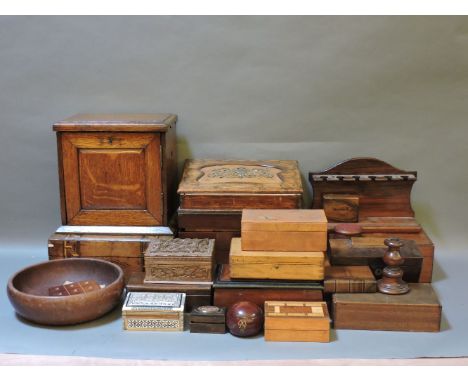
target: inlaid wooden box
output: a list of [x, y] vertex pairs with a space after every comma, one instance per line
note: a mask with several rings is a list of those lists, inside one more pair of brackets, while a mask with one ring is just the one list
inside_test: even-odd
[[243, 250], [258, 251], [327, 251], [327, 220], [323, 210], [282, 210], [266, 209], [262, 210], [250, 209], [244, 209], [242, 213], [241, 233]]
[[177, 239], [165, 240], [156, 239], [151, 241], [144, 255], [145, 267], [145, 283], [169, 282], [196, 283], [212, 283], [213, 279], [214, 267], [213, 258], [214, 240], [210, 239], [187, 239], [175, 238]]
[[326, 303], [322, 302], [284, 301], [265, 301], [265, 341], [272, 341], [303, 342], [330, 342], [330, 319]]
[[66, 258], [85, 257], [96, 258], [110, 261], [118, 265], [123, 269], [126, 278], [127, 280], [132, 272], [140, 272], [144, 270], [144, 254], [148, 246], [151, 239], [168, 240], [173, 238], [173, 232], [167, 227], [128, 227], [88, 226], [61, 226], [48, 238], [48, 255], [50, 260]]
[[335, 329], [381, 330], [400, 331], [436, 332], [440, 330], [441, 314], [442, 308], [431, 284], [409, 284], [411, 292], [401, 295], [388, 295], [380, 293], [350, 294], [333, 294], [333, 316]]
[[126, 114], [122, 115], [98, 114], [79, 114], [54, 124], [53, 128], [57, 135], [62, 224], [71, 225], [134, 226], [156, 226], [167, 225], [172, 214], [175, 210], [175, 194], [177, 178], [176, 143], [175, 129], [177, 117], [171, 114]]
[[297, 161], [283, 160], [251, 161], [247, 160], [186, 160], [183, 175], [178, 190], [180, 198], [180, 208], [187, 209], [241, 210], [245, 208], [301, 208], [302, 202], [303, 188]]
[[230, 259], [230, 274], [232, 279], [257, 279], [300, 280], [319, 281], [324, 279], [324, 252], [285, 252], [263, 251], [242, 251], [241, 246], [242, 238], [233, 238], [231, 242]]
[[201, 306], [191, 311], [190, 317], [190, 333], [203, 333], [222, 334], [226, 332], [226, 309], [213, 306]]
[[359, 214], [359, 196], [351, 194], [323, 194], [323, 208], [326, 215], [329, 220], [337, 222], [357, 222]]
[[122, 308], [122, 314], [125, 330], [142, 331], [184, 331], [184, 314], [185, 294], [181, 293], [162, 293], [140, 292], [128, 292]]
[[[383, 257], [387, 249], [383, 242], [384, 238], [376, 237], [355, 237], [348, 239], [329, 239], [329, 257], [332, 265], [368, 265], [376, 278], [381, 278], [384, 266]], [[415, 242], [411, 240], [403, 240], [404, 244], [401, 248], [400, 252], [405, 261], [400, 267], [404, 271], [403, 279], [408, 282], [418, 282], [421, 272], [423, 258]]]
[[262, 307], [267, 300], [278, 301], [323, 301], [323, 287], [321, 283], [317, 282], [272, 281], [266, 280], [244, 280], [231, 278], [229, 265], [222, 265], [218, 267], [216, 278], [213, 285], [214, 292], [213, 303], [215, 306], [228, 308], [233, 304], [240, 301], [250, 301]]
[[324, 293], [373, 293], [377, 292], [377, 282], [369, 266], [325, 266]]
[[133, 272], [130, 276], [126, 284], [126, 288], [128, 292], [144, 292], [167, 293], [183, 293], [186, 295], [185, 304], [185, 311], [189, 312], [199, 306], [210, 305], [212, 304], [212, 285], [205, 283], [192, 283], [188, 284], [168, 282], [162, 283], [144, 283], [145, 272]]

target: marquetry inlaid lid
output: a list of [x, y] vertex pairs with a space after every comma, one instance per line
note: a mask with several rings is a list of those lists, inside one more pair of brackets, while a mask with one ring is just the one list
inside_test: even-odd
[[265, 329], [302, 330], [329, 330], [330, 326], [330, 320], [326, 302], [283, 301], [265, 301]]
[[184, 167], [183, 176], [178, 189], [178, 194], [195, 194], [240, 193], [302, 194], [303, 190], [298, 163], [294, 160], [208, 160], [187, 160]]
[[177, 116], [173, 114], [160, 113], [156, 114], [78, 114], [56, 123], [53, 126], [54, 131], [62, 131], [77, 132], [82, 131], [93, 132], [105, 131], [120, 132], [164, 132], [171, 128], [177, 120]]
[[145, 253], [145, 257], [184, 257], [211, 258], [214, 250], [214, 239], [197, 239], [188, 238], [184, 239], [178, 238], [166, 240], [156, 239], [151, 240], [149, 245]]
[[166, 293], [144, 292], [128, 292], [122, 308], [122, 314], [152, 312], [164, 312], [168, 313], [170, 312], [179, 313], [184, 311], [186, 295], [185, 293]]

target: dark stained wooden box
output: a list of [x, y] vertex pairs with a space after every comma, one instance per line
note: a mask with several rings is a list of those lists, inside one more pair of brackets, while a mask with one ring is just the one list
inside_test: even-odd
[[222, 265], [218, 267], [216, 279], [213, 285], [214, 293], [214, 297], [213, 302], [216, 306], [229, 308], [233, 304], [240, 301], [250, 301], [262, 307], [266, 301], [323, 301], [323, 287], [321, 283], [317, 282], [299, 282], [277, 281], [253, 280], [233, 280], [230, 276], [230, 270], [228, 265]]
[[177, 176], [176, 149], [176, 138], [175, 129], [177, 117], [171, 114], [137, 114], [133, 115], [79, 114], [54, 124], [53, 128], [57, 133], [58, 154], [62, 224], [71, 225], [154, 226], [168, 225], [169, 219], [175, 211]]
[[222, 334], [226, 332], [226, 309], [213, 306], [200, 306], [194, 309], [193, 309], [190, 315], [190, 333], [213, 333]]
[[110, 261], [122, 267], [126, 278], [128, 278], [132, 272], [140, 272], [144, 270], [144, 253], [148, 246], [151, 239], [157, 238], [167, 240], [173, 237], [172, 231], [166, 227], [131, 227], [79, 226], [63, 226], [58, 228], [56, 232], [49, 237], [48, 242], [48, 250], [49, 260], [82, 257], [96, 258]]
[[211, 305], [212, 301], [212, 285], [203, 283], [197, 284], [185, 284], [166, 282], [168, 283], [144, 283], [144, 279], [145, 275], [144, 272], [135, 272], [131, 274], [126, 286], [127, 291], [146, 292], [177, 292], [186, 294], [185, 307], [185, 311], [188, 312], [200, 306]]
[[335, 329], [382, 330], [436, 332], [440, 330], [441, 314], [442, 308], [431, 284], [410, 284], [410, 292], [402, 295], [388, 295], [380, 293], [367, 293], [361, 294], [357, 293], [343, 294], [333, 294], [333, 316]]

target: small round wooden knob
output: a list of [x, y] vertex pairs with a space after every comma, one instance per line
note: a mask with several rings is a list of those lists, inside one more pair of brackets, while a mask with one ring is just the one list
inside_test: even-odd
[[348, 237], [358, 236], [362, 233], [362, 229], [360, 225], [359, 224], [351, 223], [340, 223], [342, 224], [337, 224], [334, 229], [335, 233], [341, 235]]

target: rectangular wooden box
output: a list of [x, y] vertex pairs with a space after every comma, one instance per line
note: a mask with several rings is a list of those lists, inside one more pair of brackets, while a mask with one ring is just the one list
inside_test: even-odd
[[325, 256], [323, 252], [284, 252], [262, 251], [242, 251], [241, 246], [242, 238], [233, 238], [231, 242], [230, 259], [230, 274], [232, 279], [266, 279], [289, 280], [303, 280], [316, 281], [323, 280], [324, 276], [324, 258]]
[[185, 209], [204, 209], [239, 210], [246, 208], [301, 208], [303, 193], [303, 188], [297, 161], [279, 160], [254, 161], [244, 160], [187, 160], [184, 167], [183, 176], [178, 189], [178, 193], [180, 197], [180, 208]]
[[248, 209], [244, 209], [242, 213], [241, 232], [243, 250], [262, 251], [327, 251], [327, 220], [323, 210], [282, 210], [266, 209], [262, 210]]
[[436, 332], [440, 330], [441, 314], [442, 308], [436, 295], [430, 284], [410, 284], [410, 292], [403, 295], [388, 295], [379, 293], [351, 294], [334, 294], [333, 299], [334, 325], [335, 329], [382, 330], [401, 331]]
[[48, 252], [49, 260], [68, 258], [84, 257], [97, 258], [110, 261], [120, 266], [123, 270], [127, 279], [132, 272], [139, 272], [144, 270], [144, 253], [149, 244], [150, 240], [155, 238], [167, 240], [173, 237], [172, 231], [167, 227], [116, 227], [94, 226], [62, 226], [57, 229], [55, 233], [50, 236], [48, 240]]
[[155, 239], [151, 241], [144, 255], [145, 267], [145, 282], [150, 283], [166, 282], [199, 283], [212, 283], [213, 279], [214, 265], [213, 258], [214, 244], [214, 240], [210, 239], [187, 239], [175, 238], [177, 239], [165, 240]]
[[[329, 239], [329, 257], [332, 265], [368, 265], [376, 278], [381, 278], [382, 271], [385, 266], [383, 259], [387, 247], [383, 243], [384, 238], [358, 237], [354, 237], [350, 239]], [[410, 240], [404, 240], [405, 244], [401, 249], [401, 255], [405, 260], [401, 268], [404, 272], [403, 279], [408, 282], [418, 282], [421, 271], [423, 258], [415, 242]]]
[[224, 308], [219, 308], [215, 306], [203, 306], [193, 310], [190, 315], [190, 333], [203, 333], [222, 334], [226, 332], [226, 325], [225, 321], [226, 309]]
[[125, 330], [142, 331], [184, 331], [184, 316], [185, 294], [181, 293], [163, 293], [141, 292], [128, 292], [122, 308], [122, 316]]
[[265, 341], [311, 342], [330, 342], [330, 319], [326, 303], [322, 302], [276, 301], [265, 301]]
[[325, 266], [324, 293], [375, 293], [377, 290], [377, 285], [376, 280], [369, 266]]
[[228, 308], [233, 304], [240, 301], [250, 301], [260, 306], [264, 305], [265, 301], [269, 300], [280, 301], [323, 301], [323, 286], [318, 282], [271, 281], [259, 280], [235, 280], [231, 278], [230, 273], [229, 265], [221, 265], [218, 269], [216, 278], [213, 285], [214, 293], [213, 303], [215, 306]]
[[212, 301], [212, 285], [204, 283], [194, 284], [196, 283], [188, 284], [174, 283], [170, 282], [162, 283], [144, 283], [145, 272], [133, 272], [130, 276], [126, 284], [126, 290], [129, 292], [146, 292], [169, 293], [183, 293], [186, 295], [185, 304], [186, 313], [200, 306], [211, 305]]
[[167, 225], [171, 216], [175, 211], [175, 194], [177, 178], [176, 142], [175, 128], [177, 117], [171, 114], [115, 114], [79, 114], [54, 124], [53, 128], [57, 134], [59, 173], [61, 202], [62, 224], [76, 225], [152, 226]]

